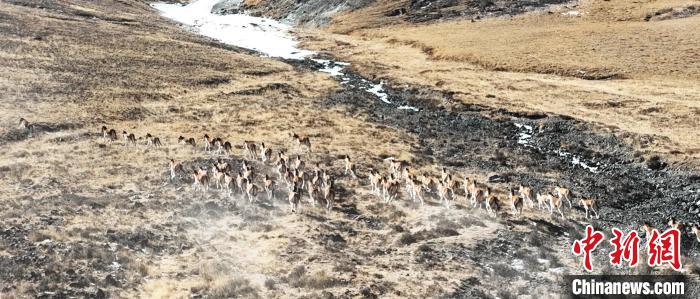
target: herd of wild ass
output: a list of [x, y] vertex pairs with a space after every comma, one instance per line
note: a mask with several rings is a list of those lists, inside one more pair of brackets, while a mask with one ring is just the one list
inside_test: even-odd
[[[259, 191], [264, 190], [270, 199], [274, 197], [277, 180], [283, 181], [287, 186], [289, 203], [292, 211], [297, 211], [303, 193], [307, 193], [310, 204], [322, 201], [328, 209], [332, 208], [335, 195], [335, 178], [317, 163], [309, 168], [299, 153], [291, 157], [281, 149], [273, 156], [273, 150], [263, 143], [258, 144], [251, 141], [243, 141], [242, 146], [244, 159], [240, 169], [233, 169], [229, 163], [221, 159], [212, 163], [209, 168], [203, 167], [194, 168], [187, 172], [192, 179], [194, 190], [207, 191], [211, 185], [218, 189], [225, 190], [229, 195], [235, 192], [245, 195], [250, 201], [254, 201]], [[495, 192], [488, 186], [468, 177], [458, 180], [443, 167], [439, 176], [432, 176], [426, 173], [416, 175], [412, 172], [408, 162], [394, 159], [388, 159], [388, 174], [383, 176], [378, 170], [370, 170], [368, 175], [372, 192], [388, 203], [400, 197], [401, 189], [405, 190], [409, 197], [423, 205], [427, 194], [433, 192], [448, 209], [453, 201], [462, 198], [473, 207], [485, 208], [489, 214], [496, 216], [501, 209], [501, 201]], [[538, 208], [548, 210], [550, 214], [555, 212], [564, 217], [562, 209], [565, 203], [572, 209], [571, 191], [563, 187], [555, 187], [553, 192], [535, 193], [531, 187], [520, 185], [517, 190], [513, 187], [507, 195], [511, 210], [520, 215], [525, 207], [534, 208], [536, 202]], [[200, 142], [202, 151], [221, 157], [231, 157], [234, 147], [231, 142], [204, 134]], [[277, 175], [276, 179], [266, 174], [262, 182], [255, 181], [253, 165], [249, 162], [255, 160], [274, 165]], [[587, 218], [594, 216], [598, 218], [597, 205], [595, 199], [580, 199], [579, 203], [583, 206]], [[301, 151], [311, 152], [311, 143], [309, 138], [292, 132], [291, 136]], [[357, 179], [356, 166], [347, 154], [344, 158], [344, 174]], [[104, 126], [100, 129], [104, 139], [110, 144], [118, 140], [117, 131]], [[171, 159], [169, 163], [170, 178], [174, 179], [179, 173], [186, 173], [181, 163]], [[178, 143], [191, 147], [193, 151], [197, 151], [198, 139], [179, 136]], [[138, 143], [135, 134], [122, 131], [123, 145], [134, 146]], [[149, 133], [144, 137], [146, 146], [158, 147], [162, 145], [160, 139]]]
[[[287, 198], [292, 212], [297, 213], [305, 192], [310, 205], [315, 206], [319, 202], [331, 211], [336, 195], [336, 177], [316, 163], [309, 168], [299, 153], [290, 157], [284, 150], [279, 150], [273, 157], [273, 150], [264, 143], [245, 141], [239, 147], [243, 148], [243, 159], [239, 169], [235, 169], [221, 157], [232, 157], [234, 147], [231, 142], [204, 134], [200, 144], [202, 150], [206, 153], [220, 157], [209, 168], [199, 166], [186, 170], [181, 162], [170, 159], [167, 164], [171, 181], [183, 173], [192, 179], [192, 190], [207, 192], [212, 185], [230, 196], [237, 192], [252, 202], [257, 200], [259, 192], [264, 191], [269, 200], [276, 198], [277, 182], [283, 181], [287, 188]], [[449, 210], [451, 203], [461, 199], [474, 208], [484, 208], [491, 216], [497, 216], [502, 208], [502, 200], [491, 187], [467, 176], [458, 179], [445, 168], [441, 168], [439, 175], [432, 175], [425, 172], [415, 175], [407, 161], [388, 158], [388, 166], [387, 173], [383, 175], [379, 170], [371, 169], [367, 173], [372, 192], [386, 203], [390, 203], [401, 197], [402, 188], [411, 200], [420, 202], [421, 207], [425, 202], [427, 195], [432, 193]], [[535, 192], [532, 187], [520, 185], [516, 188], [512, 187], [506, 192], [507, 202], [512, 212], [518, 215], [522, 214], [524, 207], [548, 211], [550, 215], [557, 213], [564, 219], [563, 206], [573, 209], [572, 192], [566, 187], [556, 187], [552, 190]], [[122, 131], [123, 146], [137, 146], [140, 140], [147, 147], [163, 147], [160, 138], [150, 134], [137, 138], [135, 134]], [[584, 208], [586, 220], [591, 217], [599, 218], [597, 200], [590, 198], [580, 198], [577, 203]], [[300, 153], [311, 153], [311, 142], [309, 137], [293, 133], [289, 135], [294, 141]], [[273, 167], [277, 175], [276, 179], [265, 173], [257, 180], [252, 162], [257, 160]], [[700, 243], [700, 224], [682, 224], [672, 217], [667, 221], [670, 227], [678, 229], [690, 228]], [[358, 180], [357, 169], [350, 156], [344, 155], [344, 175], [353, 180]], [[116, 130], [102, 126], [100, 132], [106, 143], [111, 144], [120, 140]], [[198, 139], [179, 136], [178, 143], [190, 147], [194, 153], [198, 150]], [[33, 125], [22, 117], [19, 122], [20, 129], [31, 130]], [[649, 231], [654, 227], [645, 221], [642, 230]]]

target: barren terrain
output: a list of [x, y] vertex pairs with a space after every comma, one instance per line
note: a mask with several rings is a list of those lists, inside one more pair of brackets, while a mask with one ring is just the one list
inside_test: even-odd
[[[160, 16], [144, 1], [0, 1], [0, 128], [0, 247], [0, 297], [198, 298], [404, 298], [545, 297], [558, 295], [562, 274], [581, 273], [570, 251], [571, 241], [580, 237], [586, 223], [608, 231], [613, 226], [636, 231], [645, 220], [663, 229], [669, 215], [691, 224], [700, 216], [697, 134], [698, 90], [694, 59], [669, 54], [670, 59], [685, 59], [689, 67], [676, 75], [649, 67], [653, 77], [633, 65], [622, 80], [593, 81], [517, 68], [514, 57], [506, 73], [466, 60], [434, 56], [419, 45], [422, 27], [367, 29], [348, 35], [312, 30], [300, 32], [308, 46], [352, 63], [352, 80], [385, 80], [391, 104], [384, 104], [368, 92], [339, 83], [308, 61], [288, 61], [270, 58], [201, 37]], [[273, 149], [301, 155], [309, 167], [317, 163], [337, 178], [337, 197], [331, 210], [309, 205], [305, 193], [299, 213], [290, 213], [285, 184], [277, 177], [271, 162], [253, 161], [257, 182], [267, 174], [279, 181], [274, 199], [260, 193], [256, 202], [212, 188], [206, 192], [194, 190], [190, 170], [221, 160], [239, 170], [244, 159], [243, 140], [263, 142]], [[449, 209], [431, 192], [424, 207], [403, 192], [397, 201], [387, 204], [371, 191], [367, 175], [372, 168], [386, 174], [389, 157], [408, 161], [414, 172], [437, 176], [443, 166], [458, 178], [470, 176], [490, 185], [501, 199], [503, 209], [496, 217], [470, 205], [459, 188]], [[510, 211], [505, 193], [520, 182], [545, 191], [561, 184], [572, 189], [574, 196], [599, 198], [601, 220], [586, 220], [580, 206], [564, 209], [566, 219], [532, 207], [519, 216]], [[217, 155], [176, 143], [179, 135], [201, 139], [205, 133], [234, 142], [233, 155]], [[142, 137], [149, 133], [162, 138], [163, 148], [147, 147], [141, 138], [136, 146], [105, 142], [98, 130], [102, 125]], [[684, 230], [684, 272], [697, 279], [698, 243]], [[605, 248], [595, 257], [596, 273], [672, 273], [666, 268], [613, 269], [608, 265]], [[292, 131], [311, 137], [312, 152], [301, 150], [289, 135]], [[358, 179], [343, 173], [343, 155], [350, 155], [357, 166]], [[183, 162], [185, 171], [170, 180], [167, 165], [170, 158]], [[33, 130], [17, 128], [20, 116], [30, 121]], [[598, 168], [593, 172], [573, 162], [573, 157]], [[499, 19], [477, 22], [475, 26], [493, 26]], [[524, 124], [533, 128], [524, 146]], [[398, 105], [410, 105], [419, 111], [396, 109]], [[458, 22], [420, 26], [455, 26]], [[698, 42], [689, 31], [688, 43]], [[682, 22], [698, 22], [695, 16]]]

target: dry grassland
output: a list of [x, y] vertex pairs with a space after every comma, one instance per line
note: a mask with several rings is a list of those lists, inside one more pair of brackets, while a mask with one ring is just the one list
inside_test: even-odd
[[[549, 295], [560, 274], [576, 270], [576, 263], [570, 255], [568, 238], [579, 236], [583, 214], [572, 209], [570, 219], [563, 220], [539, 211], [526, 211], [524, 217], [493, 218], [461, 201], [448, 211], [432, 196], [424, 208], [408, 199], [385, 205], [369, 191], [365, 175], [370, 168], [386, 169], [382, 157], [393, 156], [411, 161], [429, 161], [416, 148], [420, 142], [414, 133], [369, 121], [370, 113], [352, 113], [342, 105], [326, 105], [325, 96], [339, 85], [328, 76], [201, 38], [160, 17], [142, 1], [35, 1], [15, 0], [0, 2], [0, 112], [0, 225], [0, 298], [46, 297], [207, 298], [455, 297], [520, 296], [539, 298]], [[697, 95], [696, 87], [684, 82], [658, 82], [651, 85], [643, 79], [596, 82], [551, 76], [487, 71], [468, 63], [438, 60], [413, 47], [368, 34], [364, 36], [323, 36], [323, 40], [309, 40], [311, 45], [331, 51], [355, 63], [356, 69], [398, 82], [425, 84], [459, 92], [459, 99], [517, 110], [540, 110], [567, 114], [641, 134], [654, 134], [649, 147], [682, 148], [692, 158], [694, 145], [679, 136], [690, 136], [697, 123], [690, 122], [697, 105], [686, 98]], [[168, 181], [167, 158], [185, 161], [188, 168], [217, 158], [176, 143], [178, 135], [200, 138], [205, 132], [241, 145], [243, 140], [263, 141], [271, 148], [297, 152], [288, 133], [294, 131], [311, 136], [314, 151], [303, 156], [309, 164], [316, 161], [339, 177], [339, 196], [332, 212], [302, 204], [302, 213], [290, 214], [282, 190], [276, 199], [253, 203], [213, 190], [206, 194], [192, 192], [190, 177], [181, 174], [175, 181]], [[108, 146], [97, 132], [102, 124], [140, 136], [150, 133], [163, 139], [163, 148], [125, 147], [121, 140]], [[341, 174], [344, 154], [352, 155], [362, 179], [355, 181]], [[34, 132], [16, 129], [19, 116], [35, 124]], [[416, 170], [437, 173], [438, 164], [421, 163]], [[656, 107], [648, 113], [666, 116], [666, 121], [633, 112]], [[257, 162], [258, 176], [271, 172], [271, 167]], [[487, 174], [476, 169], [471, 174], [484, 181]], [[240, 147], [231, 162], [240, 163]], [[493, 148], [499, 140], [483, 140]], [[557, 173], [544, 173], [553, 181]], [[634, 269], [647, 274], [649, 269]]]
[[[669, 7], [677, 11], [697, 5], [697, 1], [581, 1], [578, 6], [555, 6], [546, 11], [539, 11], [517, 16], [469, 21], [449, 21], [415, 25], [407, 24], [389, 25], [373, 28], [377, 15], [362, 10], [338, 17], [333, 27], [325, 31], [312, 31], [307, 38], [308, 47], [335, 54], [338, 58], [353, 62], [355, 70], [399, 84], [405, 83], [429, 86], [447, 92], [454, 92], [461, 101], [516, 111], [542, 112], [569, 116], [599, 125], [618, 134], [643, 151], [660, 152], [674, 160], [697, 164], [700, 153], [696, 140], [700, 112], [699, 63], [700, 36], [695, 28], [700, 25], [700, 15], [681, 18], [661, 18]], [[349, 35], [328, 33], [334, 31], [348, 31], [340, 28], [350, 20], [357, 24]], [[365, 9], [383, 11], [393, 2], [385, 1]], [[579, 11], [583, 16], [575, 17], [561, 15], [569, 11]], [[606, 78], [627, 78], [623, 80], [583, 80], [575, 78], [597, 79]], [[654, 16], [649, 22], [643, 21], [647, 14]]]
[[[88, 296], [97, 297], [185, 298], [192, 295], [213, 298], [291, 298], [328, 296], [332, 293], [353, 296], [380, 294], [399, 297], [444, 295], [459, 289], [465, 276], [487, 275], [484, 268], [465, 255], [443, 264], [446, 249], [463, 254], [465, 246], [475, 246], [493, 231], [506, 229], [502, 222], [480, 220], [486, 212], [476, 212], [466, 218], [463, 210], [446, 211], [436, 203], [419, 212], [415, 203], [403, 202], [397, 206], [380, 204], [363, 183], [342, 179], [339, 202], [333, 212], [305, 207], [300, 215], [289, 214], [286, 202], [280, 198], [256, 204], [230, 199], [215, 190], [206, 195], [193, 193], [185, 175], [174, 182], [167, 181], [167, 158], [188, 161], [214, 158], [175, 143], [179, 135], [199, 137], [206, 132], [237, 143], [247, 140], [265, 141], [271, 148], [295, 151], [288, 134], [292, 131], [310, 135], [314, 143], [313, 153], [304, 157], [340, 174], [342, 154], [352, 154], [362, 173], [371, 167], [384, 167], [379, 157], [391, 155], [411, 160], [415, 137], [407, 133], [364, 121], [364, 115], [353, 115], [340, 108], [319, 109], [320, 96], [338, 86], [329, 77], [263, 58], [198, 37], [157, 16], [141, 1], [81, 1], [61, 2], [9, 1], [1, 3], [0, 89], [4, 99], [0, 105], [0, 177], [2, 236], [0, 243], [0, 298]], [[121, 140], [113, 145], [104, 144], [98, 131], [102, 124], [144, 136], [147, 132], [163, 138], [164, 148], [148, 149], [143, 146], [124, 147]], [[568, 257], [542, 247], [527, 248], [561, 268]], [[25, 117], [36, 126], [31, 133], [16, 128], [18, 117]], [[528, 277], [512, 278], [526, 290]], [[522, 264], [527, 267], [544, 267], [534, 259]], [[551, 244], [552, 248], [567, 246], [562, 240]], [[543, 272], [547, 279], [555, 279], [552, 273]]]

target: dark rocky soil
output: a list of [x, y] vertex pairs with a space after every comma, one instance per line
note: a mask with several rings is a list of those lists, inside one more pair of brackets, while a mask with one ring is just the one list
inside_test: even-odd
[[[654, 157], [646, 160], [614, 134], [601, 132], [588, 124], [574, 119], [554, 115], [513, 113], [502, 109], [462, 104], [452, 99], [454, 95], [420, 86], [396, 86], [388, 89], [389, 99], [393, 104], [387, 104], [361, 89], [354, 89], [351, 84], [343, 84], [346, 88], [327, 95], [326, 106], [344, 106], [353, 114], [367, 115], [368, 119], [378, 124], [416, 134], [422, 142], [412, 148], [419, 160], [409, 162], [418, 165], [440, 164], [465, 174], [483, 174], [503, 190], [521, 183], [532, 186], [536, 190], [549, 191], [558, 185], [567, 186], [573, 191], [575, 198], [587, 197], [596, 198], [601, 206], [600, 220], [594, 222], [603, 228], [618, 227], [638, 230], [645, 220], [659, 227], [665, 227], [668, 217], [672, 216], [686, 223], [700, 223], [700, 175], [696, 170], [666, 167], [662, 158]], [[533, 127], [533, 134], [528, 147], [518, 143], [522, 131], [515, 124], [525, 124]], [[589, 165], [597, 165], [597, 171], [593, 172], [573, 163], [574, 155]], [[396, 109], [404, 104], [421, 109], [417, 111]], [[583, 208], [575, 207], [580, 214]], [[390, 156], [398, 153], [386, 153]]]
[[644, 19], [646, 21], [659, 21], [690, 17], [696, 15], [700, 13], [700, 5], [689, 5], [689, 6], [678, 8], [665, 8], [657, 11], [652, 14], [648, 14]]
[[[0, 230], [0, 246], [10, 255], [0, 255], [0, 281], [7, 283], [0, 288], [1, 293], [16, 291], [23, 284], [30, 283], [36, 286], [22, 291], [35, 294], [36, 298], [67, 298], [71, 297], [92, 298], [107, 298], [111, 289], [128, 288], [140, 284], [143, 277], [147, 276], [148, 263], [133, 258], [136, 251], [146, 255], [176, 254], [193, 246], [174, 226], [151, 225], [132, 230], [116, 229], [97, 229], [93, 227], [73, 228], [66, 231], [68, 237], [76, 236], [83, 239], [79, 241], [68, 239], [57, 239], [49, 233], [53, 229], [64, 226], [64, 219], [91, 213], [99, 213], [112, 204], [122, 209], [140, 209], [128, 213], [142, 215], [151, 209], [162, 208], [159, 204], [142, 204], [132, 201], [125, 195], [97, 197], [82, 196], [75, 194], [62, 194], [62, 195], [33, 199], [33, 207], [24, 211], [27, 217], [19, 222], [4, 222]], [[62, 204], [61, 210], [56, 209], [55, 204]], [[19, 211], [21, 207], [12, 207]]]
[[388, 13], [387, 16], [400, 15], [406, 20], [412, 22], [423, 22], [442, 19], [448, 19], [464, 17], [468, 18], [477, 19], [484, 17], [501, 16], [510, 16], [540, 8], [553, 4], [560, 4], [570, 2], [570, 0], [529, 0], [521, 1], [487, 0], [412, 0], [407, 7], [403, 7]]
[[[514, 15], [555, 4], [573, 2], [569, 0], [520, 0], [516, 1], [508, 0], [410, 0], [387, 6], [392, 8], [385, 12], [385, 17], [396, 17], [396, 19], [414, 23], [457, 18], [465, 18], [478, 19], [484, 17]], [[301, 24], [315, 26], [324, 26], [330, 22], [334, 13], [356, 10], [373, 4], [377, 1], [365, 0], [314, 0], [304, 1], [284, 0], [280, 1], [264, 0], [252, 5], [242, 5], [240, 8], [247, 13], [254, 15], [262, 15], [287, 21], [296, 24]], [[223, 13], [227, 10], [219, 10]]]
[[247, 5], [243, 4], [240, 8], [247, 13], [256, 16], [266, 16], [296, 24], [303, 24], [315, 26], [322, 26], [329, 23], [334, 13], [338, 12], [355, 10], [366, 6], [374, 2], [373, 0], [315, 0], [307, 1], [285, 0], [264, 0], [252, 5]]
[[69, 130], [80, 128], [81, 126], [80, 124], [68, 123], [32, 123], [28, 129], [13, 128], [2, 133], [0, 133], [0, 145], [12, 142], [18, 142], [39, 134]]

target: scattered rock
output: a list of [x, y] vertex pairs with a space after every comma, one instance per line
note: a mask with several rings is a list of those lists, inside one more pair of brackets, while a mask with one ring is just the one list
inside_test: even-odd
[[667, 165], [663, 160], [662, 162], [661, 157], [660, 157], [656, 155], [646, 160], [646, 165], [649, 169], [657, 171], [660, 170], [664, 169]]
[[211, 12], [215, 14], [225, 15], [228, 14], [237, 14], [241, 13], [241, 7], [240, 7], [242, 0], [221, 0], [213, 6]]

